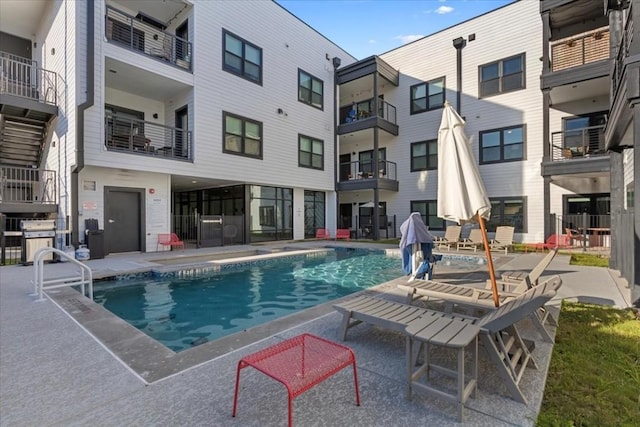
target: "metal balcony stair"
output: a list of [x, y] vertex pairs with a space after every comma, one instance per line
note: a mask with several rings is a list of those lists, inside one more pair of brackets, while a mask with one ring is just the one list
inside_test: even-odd
[[47, 132], [50, 118], [44, 118], [36, 119], [24, 117], [9, 116], [4, 114], [0, 114], [0, 164], [4, 164], [31, 167], [38, 167], [42, 158], [44, 148], [47, 141]]

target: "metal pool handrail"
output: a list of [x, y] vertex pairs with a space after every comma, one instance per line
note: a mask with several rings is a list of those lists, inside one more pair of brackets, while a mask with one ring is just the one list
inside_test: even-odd
[[[78, 261], [66, 253], [58, 249], [50, 247], [45, 247], [38, 250], [34, 256], [34, 269], [35, 273], [34, 286], [34, 296], [39, 296], [38, 301], [44, 300], [43, 293], [45, 289], [50, 289], [80, 285], [82, 295], [85, 296], [85, 284], [88, 284], [88, 297], [93, 301], [93, 290], [92, 271], [90, 267], [83, 263]], [[55, 279], [44, 280], [44, 256], [50, 253], [54, 253], [80, 267], [80, 277], [67, 277]]]

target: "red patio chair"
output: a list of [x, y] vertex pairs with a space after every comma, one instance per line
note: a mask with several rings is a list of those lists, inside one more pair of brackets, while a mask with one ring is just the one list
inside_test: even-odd
[[539, 250], [543, 251], [558, 248], [566, 248], [570, 246], [570, 241], [569, 236], [565, 235], [559, 235], [554, 233], [548, 237], [544, 243], [529, 243], [525, 245], [525, 253], [529, 249], [533, 249], [537, 252]]
[[160, 244], [164, 247], [168, 246], [171, 248], [175, 247], [177, 248], [184, 249], [185, 247], [184, 242], [174, 233], [158, 233], [157, 247], [156, 249], [158, 252]]

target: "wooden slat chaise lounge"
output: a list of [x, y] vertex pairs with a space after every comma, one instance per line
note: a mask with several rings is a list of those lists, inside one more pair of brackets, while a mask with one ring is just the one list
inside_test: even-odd
[[514, 227], [510, 226], [498, 226], [495, 233], [494, 238], [490, 242], [490, 250], [504, 250], [504, 253], [507, 254], [509, 248], [513, 246]]
[[[406, 303], [410, 304], [419, 299], [434, 299], [445, 303], [445, 311], [449, 312], [453, 310], [454, 306], [460, 306], [472, 310], [480, 309], [489, 310], [494, 308], [493, 295], [489, 284], [486, 289], [482, 288], [424, 280], [418, 280], [407, 284], [398, 284], [399, 289], [406, 292]], [[549, 320], [552, 326], [557, 326], [557, 321], [551, 316], [549, 308], [541, 308], [529, 316], [542, 338], [548, 342], [553, 342], [553, 338], [544, 325]], [[501, 305], [532, 287], [529, 276], [524, 276], [519, 283], [509, 282], [500, 282], [503, 286], [503, 290], [499, 294], [499, 301]], [[553, 258], [553, 251], [544, 258], [532, 272], [537, 269], [541, 271], [534, 274], [538, 275], [533, 279], [537, 285], [539, 276]], [[556, 292], [562, 281], [546, 281], [545, 286], [558, 286], [548, 289]], [[504, 289], [507, 285], [512, 288]], [[542, 269], [537, 268], [545, 265]]]
[[481, 229], [474, 228], [470, 230], [470, 235], [457, 243], [457, 250], [464, 249], [473, 249], [474, 252], [476, 252], [478, 248], [483, 248], [483, 240], [482, 233]]
[[461, 232], [462, 227], [458, 225], [449, 225], [446, 229], [444, 237], [438, 237], [434, 238], [434, 243], [435, 247], [439, 248], [446, 247], [449, 251], [452, 246], [456, 245], [459, 240]]
[[[518, 385], [527, 366], [537, 368], [535, 361], [516, 327], [516, 323], [537, 310], [555, 296], [555, 291], [561, 284], [560, 276], [553, 276], [539, 286], [533, 288], [507, 301], [497, 309], [489, 311], [481, 317], [477, 318], [455, 313], [446, 313], [368, 296], [360, 296], [333, 306], [343, 317], [339, 334], [344, 341], [348, 329], [364, 322], [383, 328], [399, 331], [404, 330], [407, 335], [407, 349], [412, 351], [413, 339], [417, 340], [427, 353], [429, 344], [460, 350], [463, 346], [463, 340], [447, 337], [445, 331], [459, 331], [450, 333], [460, 333], [464, 329], [465, 337], [476, 328], [477, 335], [498, 371], [513, 399], [526, 405], [526, 400]], [[473, 377], [469, 383], [465, 383], [464, 371], [457, 370], [459, 388], [455, 399], [459, 403], [461, 416], [463, 403], [473, 391]], [[407, 366], [409, 373], [409, 394], [419, 378], [431, 368], [436, 370], [441, 368], [432, 366], [412, 372], [414, 363], [413, 352], [407, 351]], [[437, 323], [430, 323], [424, 319], [432, 319], [447, 325], [451, 323], [458, 325], [452, 329], [439, 327]], [[432, 333], [431, 327], [438, 327], [444, 334]], [[460, 363], [460, 352], [457, 359]], [[425, 356], [429, 365], [429, 359]]]

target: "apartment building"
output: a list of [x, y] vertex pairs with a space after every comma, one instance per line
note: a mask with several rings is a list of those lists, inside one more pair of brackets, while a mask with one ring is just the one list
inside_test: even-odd
[[[157, 250], [157, 234], [173, 231], [202, 245], [234, 244], [264, 240], [299, 239], [315, 235], [315, 228], [335, 228], [334, 216], [325, 213], [335, 211], [334, 79], [336, 67], [355, 61], [350, 55], [277, 4], [263, 1], [223, 2], [195, 1], [63, 1], [2, 1], [2, 46], [4, 67], [10, 87], [2, 93], [3, 128], [39, 125], [29, 142], [24, 134], [14, 130], [16, 150], [2, 148], [3, 175], [11, 176], [11, 195], [2, 201], [3, 214], [17, 216], [58, 216], [71, 232], [71, 240], [76, 244], [84, 242], [86, 219], [96, 220], [104, 235], [106, 253]], [[35, 88], [42, 81], [25, 75], [41, 70], [58, 79], [55, 88], [56, 98], [37, 99], [46, 88]], [[34, 191], [19, 193], [13, 187], [34, 188], [41, 183], [44, 172], [53, 176], [50, 180], [56, 191], [45, 203]], [[25, 87], [34, 88], [31, 94], [20, 91]], [[28, 148], [29, 157], [17, 151]]]
[[6, 185], [0, 211], [4, 215], [59, 216], [70, 230], [73, 243], [83, 242], [85, 219], [96, 219], [105, 232], [106, 252], [155, 251], [158, 233], [174, 232], [200, 246], [313, 237], [317, 228], [349, 228], [354, 238], [398, 237], [399, 225], [411, 212], [418, 211], [435, 234], [448, 225], [437, 217], [437, 133], [445, 99], [463, 115], [493, 208], [488, 230], [504, 224], [514, 225], [517, 241], [530, 242], [576, 229], [589, 234], [589, 244], [611, 247], [612, 265], [637, 284], [639, 242], [633, 203], [636, 187], [633, 130], [638, 68], [634, 58], [640, 38], [634, 33], [631, 1], [571, 0], [518, 1], [390, 51], [359, 61], [272, 1], [215, 2], [179, 0], [148, 2], [134, 0], [79, 2], [61, 0], [24, 2], [2, 1], [2, 32], [3, 70], [21, 70], [0, 93], [4, 134], [0, 158], [4, 176], [20, 182], [19, 191]]

